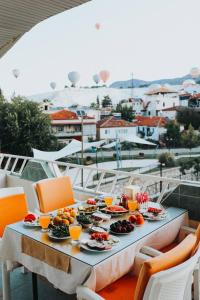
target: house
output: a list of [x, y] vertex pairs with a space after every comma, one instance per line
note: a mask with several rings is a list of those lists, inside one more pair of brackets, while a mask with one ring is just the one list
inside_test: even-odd
[[151, 117], [140, 116], [136, 116], [134, 123], [136, 127], [137, 135], [145, 139], [151, 139], [157, 141], [159, 141], [161, 135], [162, 136], [165, 132], [166, 134], [166, 129], [165, 127], [167, 123], [167, 119], [163, 117], [159, 117], [155, 116]]
[[[77, 113], [67, 110], [64, 109], [53, 113], [50, 111], [48, 112], [51, 122], [52, 133], [61, 141], [64, 141], [74, 139], [81, 140], [82, 138], [82, 121], [81, 117], [78, 116]], [[96, 139], [96, 122], [94, 118], [85, 115], [84, 117], [83, 115], [83, 138], [86, 142], [91, 139]]]
[[124, 120], [115, 118], [114, 116], [109, 116], [111, 117], [104, 118], [104, 119], [97, 122], [97, 138], [98, 140], [105, 139], [115, 139], [116, 137], [120, 138], [121, 137], [126, 137], [134, 135], [136, 135], [136, 126], [133, 122], [129, 122]]
[[150, 89], [149, 91], [145, 93], [145, 103], [144, 107], [146, 116], [159, 116], [161, 111], [164, 109], [169, 108], [175, 106], [179, 106], [179, 97], [178, 92], [174, 90], [170, 87], [162, 86], [159, 87], [154, 89]]

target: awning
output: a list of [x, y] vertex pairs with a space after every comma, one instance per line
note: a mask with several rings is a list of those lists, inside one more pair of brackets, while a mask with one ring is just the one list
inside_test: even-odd
[[[35, 159], [39, 159], [43, 160], [52, 161], [59, 160], [57, 159], [63, 158], [81, 151], [82, 149], [82, 144], [81, 142], [74, 139], [67, 145], [63, 148], [61, 150], [52, 152], [53, 151], [42, 151], [33, 148], [33, 155]], [[102, 141], [87, 143], [83, 143], [83, 149], [84, 151], [92, 147], [99, 147], [105, 142], [103, 139]]]
[[[130, 136], [128, 137], [121, 138], [123, 137], [121, 137], [118, 139], [120, 143], [127, 141], [125, 142], [127, 142], [139, 144], [149, 145], [154, 146], [158, 146], [155, 144], [150, 142], [145, 140], [145, 139], [140, 138], [137, 136]], [[102, 148], [107, 149], [112, 148], [116, 146], [116, 140], [112, 142], [103, 146], [102, 147]]]
[[84, 3], [91, 0], [48, 0], [0, 0], [0, 59], [18, 40], [22, 36], [37, 24], [46, 19], [50, 17]]

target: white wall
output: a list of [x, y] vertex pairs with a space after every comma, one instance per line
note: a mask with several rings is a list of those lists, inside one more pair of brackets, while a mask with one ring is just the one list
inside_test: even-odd
[[136, 127], [115, 127], [113, 128], [100, 128], [100, 139], [115, 139], [117, 137], [123, 137], [127, 136], [136, 135]]

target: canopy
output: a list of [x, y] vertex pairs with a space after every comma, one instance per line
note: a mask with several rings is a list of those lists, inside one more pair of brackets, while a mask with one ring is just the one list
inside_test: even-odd
[[84, 3], [91, 0], [53, 0], [35, 0], [31, 1], [17, 0], [0, 0], [0, 8], [1, 12], [0, 23], [0, 58], [28, 31], [37, 24], [46, 19], [50, 17]]
[[[155, 144], [150, 142], [145, 140], [145, 139], [140, 138], [137, 136], [130, 136], [122, 138], [120, 136], [119, 141], [120, 143], [125, 141], [127, 142], [139, 144], [143, 144], [147, 145], [158, 146]], [[107, 149], [108, 149], [116, 146], [116, 140], [112, 142], [101, 147]]]
[[[64, 157], [66, 157], [73, 154], [81, 151], [82, 149], [82, 142], [81, 142], [77, 140], [73, 139], [70, 143], [63, 148], [61, 150], [52, 152], [42, 151], [38, 150], [33, 148], [33, 154], [35, 159], [39, 159], [43, 160], [54, 161]], [[103, 139], [102, 141], [87, 143], [83, 143], [83, 149], [84, 151], [92, 147], [99, 147], [105, 142]]]

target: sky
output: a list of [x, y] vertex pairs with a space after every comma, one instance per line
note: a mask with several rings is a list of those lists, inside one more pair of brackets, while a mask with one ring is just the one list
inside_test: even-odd
[[[67, 74], [73, 70], [79, 72], [81, 77], [79, 86], [93, 85], [92, 76], [102, 70], [110, 70], [109, 84], [115, 81], [130, 79], [132, 72], [134, 78], [149, 80], [182, 76], [189, 73], [192, 67], [200, 67], [200, 43], [199, 39], [200, 25], [200, 0], [94, 0], [53, 17], [39, 24], [21, 38], [17, 43], [0, 61], [0, 86], [6, 95], [11, 96], [14, 90], [19, 94], [26, 96], [51, 91], [49, 83], [54, 80], [57, 85], [56, 89], [63, 89], [64, 85], [69, 85]], [[12, 71], [15, 67], [21, 71], [18, 79], [13, 78]], [[95, 28], [95, 23], [101, 23], [101, 28], [98, 32]]]

